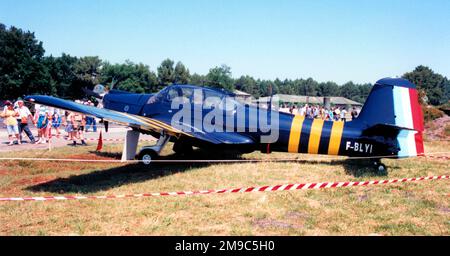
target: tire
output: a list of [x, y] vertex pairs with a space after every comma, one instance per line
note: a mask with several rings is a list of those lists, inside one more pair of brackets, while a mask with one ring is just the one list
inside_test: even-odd
[[374, 163], [375, 172], [379, 174], [387, 174], [387, 168], [385, 164], [381, 163], [381, 161], [380, 160], [372, 162]]
[[154, 160], [158, 158], [158, 154], [152, 149], [145, 149], [141, 151], [137, 157], [141, 164], [145, 166], [149, 166], [151, 164], [152, 160]]

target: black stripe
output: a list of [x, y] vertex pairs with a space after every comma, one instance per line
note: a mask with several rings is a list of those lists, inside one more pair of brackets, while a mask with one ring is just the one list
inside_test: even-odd
[[333, 121], [325, 121], [322, 130], [319, 146], [318, 154], [328, 154], [329, 143], [331, 134], [332, 127], [333, 125]]
[[308, 148], [310, 135], [313, 119], [306, 118], [303, 122], [303, 124], [301, 132], [299, 147], [299, 152], [302, 153], [308, 153]]

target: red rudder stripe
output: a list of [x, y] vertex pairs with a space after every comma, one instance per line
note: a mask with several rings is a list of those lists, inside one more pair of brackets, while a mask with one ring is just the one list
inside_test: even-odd
[[423, 119], [423, 115], [420, 104], [419, 103], [418, 93], [416, 89], [414, 89], [410, 88], [409, 90], [411, 109], [413, 122], [413, 126], [415, 130], [419, 131], [423, 131], [424, 129]]

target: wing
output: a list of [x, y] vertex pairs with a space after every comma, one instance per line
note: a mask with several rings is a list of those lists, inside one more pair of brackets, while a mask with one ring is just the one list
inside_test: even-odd
[[194, 137], [201, 140], [207, 141], [214, 144], [226, 144], [230, 145], [232, 144], [237, 145], [254, 144], [254, 140], [251, 138], [237, 133], [231, 132], [221, 132], [203, 133], [199, 133], [197, 132], [193, 134]]
[[24, 99], [28, 101], [62, 109], [87, 115], [96, 117], [107, 121], [116, 123], [134, 128], [150, 131], [159, 132], [163, 131], [172, 136], [180, 137], [180, 135], [193, 136], [158, 120], [150, 118], [107, 109], [105, 109], [84, 105], [70, 101], [50, 96], [35, 95], [37, 96], [29, 96]]
[[172, 136], [178, 137], [183, 135], [204, 141], [214, 144], [237, 144], [235, 145], [251, 144], [255, 143], [253, 139], [237, 133], [221, 132], [217, 132], [207, 133], [186, 124], [178, 124], [183, 128], [191, 128], [192, 132], [185, 132], [161, 121], [152, 118], [106, 109], [89, 106], [50, 96], [35, 95], [37, 96], [29, 96], [24, 99], [28, 101], [83, 114], [96, 117], [106, 121], [117, 123], [125, 126], [159, 133], [163, 131]]

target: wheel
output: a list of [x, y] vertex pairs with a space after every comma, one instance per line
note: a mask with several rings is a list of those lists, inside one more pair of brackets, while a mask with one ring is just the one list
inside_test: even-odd
[[382, 164], [379, 164], [377, 168], [378, 170], [378, 172], [385, 172], [386, 170], [386, 166], [385, 165], [381, 163]]
[[143, 149], [139, 154], [137, 157], [139, 161], [140, 159], [140, 164], [147, 166], [151, 164], [152, 160], [154, 160], [158, 158], [158, 156], [157, 152], [152, 149]]
[[374, 166], [376, 171], [381, 174], [386, 172], [387, 171], [387, 167], [381, 162], [381, 159], [375, 159], [373, 162]]

